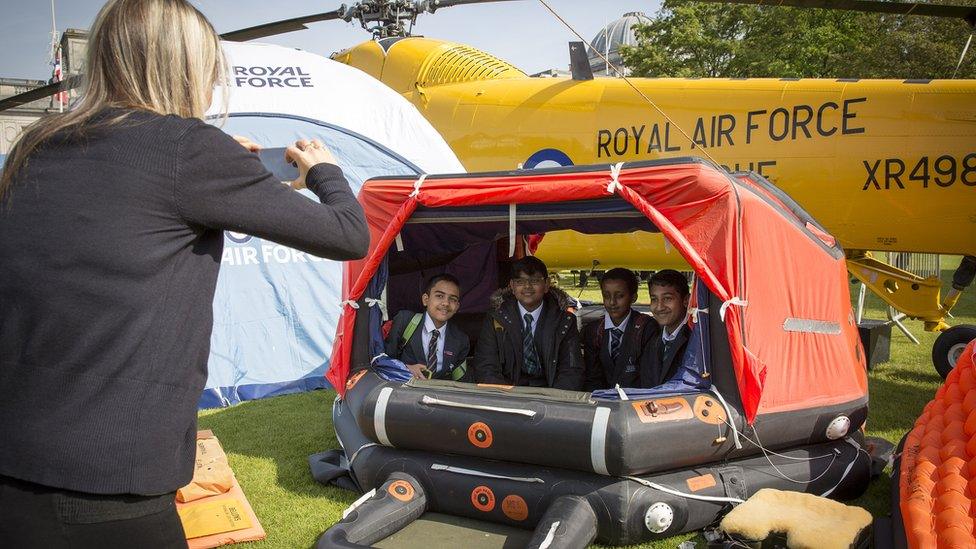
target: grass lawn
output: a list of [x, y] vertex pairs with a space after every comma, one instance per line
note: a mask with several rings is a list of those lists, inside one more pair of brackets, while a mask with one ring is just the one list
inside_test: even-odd
[[[356, 494], [317, 484], [310, 475], [306, 460], [308, 455], [338, 446], [330, 421], [331, 402], [336, 394], [332, 391], [316, 391], [244, 403], [228, 409], [202, 411], [199, 415], [199, 428], [213, 430], [228, 454], [231, 465], [268, 535], [268, 539], [252, 546], [283, 548], [312, 546], [321, 532], [338, 520], [343, 509], [356, 500]], [[923, 332], [921, 322], [905, 321], [909, 328], [922, 343], [916, 347], [894, 327], [892, 333], [890, 362], [876, 366], [869, 376], [871, 403], [867, 429], [869, 435], [880, 436], [896, 443], [912, 425], [941, 382], [931, 363], [930, 352], [937, 334]], [[890, 512], [889, 478], [884, 475], [871, 484], [866, 494], [854, 502], [878, 517]], [[951, 324], [976, 324], [976, 297], [971, 290], [956, 307]], [[869, 295], [865, 317], [884, 318], [881, 301]], [[688, 535], [639, 546], [656, 548], [675, 547], [680, 541], [693, 537]], [[949, 280], [959, 259], [943, 257], [943, 280]], [[595, 299], [599, 291], [592, 285], [583, 292], [583, 298]], [[574, 296], [580, 290], [567, 288]], [[642, 290], [642, 302], [646, 300], [646, 290]]]

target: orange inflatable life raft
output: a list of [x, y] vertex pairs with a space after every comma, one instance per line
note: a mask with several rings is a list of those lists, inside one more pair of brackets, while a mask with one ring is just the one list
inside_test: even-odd
[[907, 546], [913, 548], [976, 548], [974, 525], [976, 518], [976, 370], [974, 366], [975, 341], [969, 343], [943, 385], [937, 392], [934, 399], [927, 404], [912, 430], [905, 437], [897, 475], [899, 507]]

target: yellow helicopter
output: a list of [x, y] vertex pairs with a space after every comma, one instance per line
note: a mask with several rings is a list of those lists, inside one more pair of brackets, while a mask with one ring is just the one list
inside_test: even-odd
[[[947, 372], [966, 343], [976, 337], [976, 326], [949, 326], [944, 320], [976, 271], [976, 80], [593, 78], [582, 42], [571, 45], [572, 76], [550, 78], [530, 77], [510, 63], [463, 44], [409, 35], [418, 15], [451, 6], [478, 3], [486, 0], [366, 0], [328, 12], [266, 24], [224, 34], [223, 39], [242, 41], [303, 29], [308, 22], [357, 19], [375, 38], [332, 55], [334, 59], [365, 71], [411, 101], [442, 135], [469, 171], [524, 169], [557, 165], [624, 162], [690, 155], [707, 157], [731, 171], [754, 171], [773, 181], [820, 221], [847, 250], [849, 272], [893, 307], [925, 323], [926, 330], [941, 332], [932, 354], [939, 373]], [[598, 264], [640, 269], [684, 266], [684, 260], [656, 234], [595, 236], [568, 232], [548, 233], [536, 253], [553, 268], [587, 270]], [[922, 278], [878, 260], [869, 250], [950, 254], [966, 256], [954, 277], [954, 289], [942, 299], [938, 277]], [[970, 25], [976, 24], [976, 8], [955, 6], [855, 0], [781, 0], [778, 4], [962, 18]], [[724, 0], [759, 4], [762, 0]]]

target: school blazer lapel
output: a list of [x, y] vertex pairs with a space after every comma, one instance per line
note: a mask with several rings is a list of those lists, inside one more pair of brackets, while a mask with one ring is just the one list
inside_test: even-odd
[[[636, 311], [632, 311], [623, 332], [617, 360], [614, 363], [614, 380], [620, 380], [626, 369], [629, 359], [634, 356], [633, 345], [636, 320]], [[609, 349], [609, 338], [606, 345]], [[637, 367], [635, 362], [633, 367]]]
[[[608, 384], [613, 385], [618, 378], [616, 366], [610, 357], [609, 351], [610, 331], [605, 328], [605, 324], [598, 327], [597, 331], [599, 338], [599, 359], [604, 368], [604, 375]], [[599, 322], [605, 323], [605, 318], [601, 318]]]
[[502, 317], [509, 322], [511, 329], [504, 330], [505, 336], [508, 340], [515, 358], [515, 363], [511, 372], [503, 372], [510, 376], [513, 384], [517, 384], [518, 377], [523, 367], [522, 353], [523, 321], [519, 314], [519, 311], [516, 300], [512, 299], [513, 300], [504, 302], [501, 308], [502, 312]]
[[[687, 325], [683, 325], [679, 330], [679, 332], [672, 343], [667, 353], [663, 358], [663, 372], [666, 375], [672, 371], [674, 361], [678, 354], [678, 351], [684, 346], [688, 339], [689, 329]], [[663, 340], [661, 343], [663, 346]]]
[[426, 316], [425, 314], [410, 339], [409, 343], [410, 347], [414, 354], [414, 358], [418, 364], [426, 365], [426, 351], [423, 347], [423, 341], [422, 334], [426, 320]]
[[461, 355], [463, 344], [462, 338], [468, 337], [452, 324], [449, 321], [446, 328], [446, 333], [443, 362], [448, 370], [463, 362], [467, 358]]

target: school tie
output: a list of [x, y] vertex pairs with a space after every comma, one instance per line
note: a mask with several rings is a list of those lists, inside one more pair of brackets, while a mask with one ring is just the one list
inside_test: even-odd
[[523, 362], [525, 371], [531, 375], [537, 375], [540, 370], [540, 365], [534, 342], [532, 327], [533, 317], [529, 312], [523, 315], [525, 322], [523, 334]]
[[439, 330], [433, 330], [430, 335], [430, 339], [427, 352], [427, 367], [429, 371], [436, 372], [437, 368], [437, 344], [440, 333]]
[[612, 328], [610, 332], [609, 356], [614, 363], [619, 355], [622, 332], [619, 328]]

